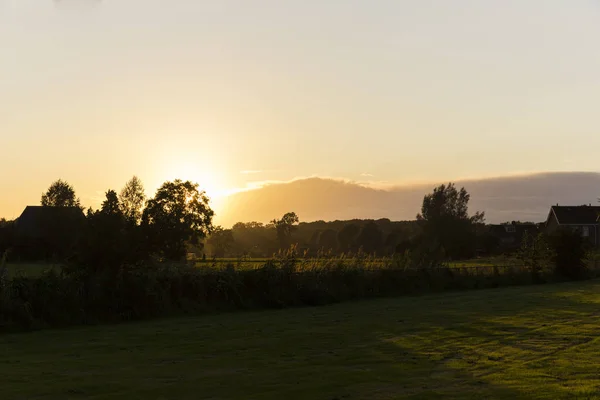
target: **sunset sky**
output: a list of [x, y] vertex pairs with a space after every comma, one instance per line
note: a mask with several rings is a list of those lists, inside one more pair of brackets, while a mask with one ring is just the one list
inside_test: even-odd
[[119, 189], [134, 173], [144, 181], [150, 195], [161, 182], [178, 177], [196, 181], [216, 200], [234, 191], [266, 181], [285, 181], [308, 176], [336, 177], [376, 185], [431, 182], [547, 171], [598, 171], [600, 163], [600, 1], [592, 0], [426, 0], [234, 0], [0, 0], [0, 217], [15, 218], [27, 204], [35, 204], [52, 181], [61, 178], [74, 185], [85, 206], [97, 206], [107, 188]]

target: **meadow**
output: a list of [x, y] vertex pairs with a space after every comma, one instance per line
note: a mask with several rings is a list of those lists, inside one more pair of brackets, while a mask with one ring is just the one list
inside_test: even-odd
[[125, 399], [421, 399], [522, 399], [600, 398], [600, 378], [596, 372], [600, 360], [600, 312], [600, 281], [592, 281], [504, 288], [353, 302], [320, 307], [222, 314], [135, 323], [6, 335], [0, 336], [0, 374], [2, 378], [2, 398], [64, 399], [68, 398]]
[[[198, 268], [211, 268], [221, 270], [231, 266], [239, 270], [256, 269], [263, 267], [265, 264], [275, 259], [272, 258], [217, 258], [204, 261], [194, 261], [193, 265]], [[477, 258], [454, 262], [449, 262], [446, 266], [453, 268], [479, 268], [520, 266], [520, 264], [515, 258], [498, 256], [498, 257]], [[60, 271], [61, 267], [57, 264], [47, 263], [7, 263], [7, 270], [10, 277], [24, 276], [25, 277], [36, 277], [50, 270]], [[317, 268], [327, 263], [334, 263], [340, 261], [347, 263], [353, 263], [353, 257], [343, 255], [330, 258], [328, 261], [323, 258], [300, 258], [299, 263], [309, 268]], [[378, 268], [387, 267], [395, 261], [390, 257], [366, 257], [360, 262], [370, 268]]]

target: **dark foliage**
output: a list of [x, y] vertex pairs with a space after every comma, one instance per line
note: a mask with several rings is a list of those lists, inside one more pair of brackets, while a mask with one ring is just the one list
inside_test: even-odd
[[586, 256], [590, 246], [588, 241], [577, 232], [569, 229], [560, 229], [548, 239], [553, 252], [553, 258], [556, 273], [568, 279], [582, 279], [589, 277], [589, 271], [587, 263]]
[[363, 251], [369, 254], [376, 254], [381, 253], [383, 246], [383, 235], [378, 225], [374, 222], [370, 222], [363, 226], [356, 239], [356, 243], [359, 247]]
[[539, 280], [544, 270], [550, 266], [553, 256], [553, 251], [547, 237], [543, 234], [531, 235], [527, 232], [523, 237], [521, 246], [517, 253], [517, 257], [530, 271], [534, 280]]
[[304, 269], [298, 268], [298, 260], [288, 257], [268, 262], [261, 269], [236, 271], [233, 265], [223, 270], [194, 268], [190, 267], [148, 263], [138, 266], [127, 266], [117, 269], [104, 268], [87, 274], [49, 272], [37, 278], [18, 278], [0, 281], [0, 330], [32, 329], [94, 323], [129, 321], [171, 315], [227, 310], [312, 306], [356, 299], [416, 294], [449, 290], [462, 290], [532, 283], [529, 272], [517, 269], [500, 271], [496, 268], [483, 271], [468, 269], [407, 269], [389, 268], [369, 269], [358, 265], [352, 266], [341, 263], [320, 268]]
[[46, 192], [41, 197], [41, 206], [64, 207], [76, 207], [81, 208], [80, 200], [76, 196], [74, 188], [68, 183], [59, 179], [53, 183]]
[[225, 229], [220, 226], [216, 226], [213, 230], [207, 240], [207, 244], [209, 247], [211, 252], [210, 255], [214, 257], [224, 257], [229, 253], [235, 242], [233, 235], [232, 229]]
[[360, 233], [361, 227], [354, 223], [349, 223], [344, 226], [341, 229], [338, 233], [338, 241], [340, 245], [340, 250], [344, 252], [353, 252], [357, 250], [356, 240], [359, 233]]
[[4, 219], [0, 219], [0, 254], [3, 254], [9, 249], [13, 246], [15, 239], [15, 227], [14, 221], [8, 221]]
[[285, 249], [289, 248], [292, 243], [292, 234], [297, 228], [297, 224], [299, 220], [298, 216], [293, 212], [288, 212], [280, 219], [275, 219], [271, 221], [271, 222], [275, 228], [280, 249]]
[[208, 204], [209, 200], [205, 193], [198, 190], [198, 185], [188, 181], [176, 180], [172, 182], [165, 182], [157, 191], [155, 197], [148, 200], [142, 219], [142, 226], [148, 237], [148, 245], [163, 258], [169, 260], [183, 260], [186, 255], [186, 241], [196, 242], [206, 236], [212, 230], [212, 220], [214, 213]]
[[143, 183], [136, 175], [126, 183], [119, 196], [119, 203], [122, 213], [129, 222], [135, 225], [139, 224], [141, 221], [142, 213], [146, 198]]
[[428, 248], [435, 248], [436, 252], [441, 254], [450, 259], [466, 259], [474, 256], [476, 249], [477, 226], [483, 222], [485, 214], [477, 212], [471, 217], [468, 213], [468, 204], [470, 197], [465, 188], [457, 189], [452, 182], [435, 188], [433, 192], [424, 196], [421, 213], [416, 216], [423, 230], [423, 243]]
[[97, 272], [103, 269], [118, 269], [121, 265], [146, 260], [149, 252], [141, 229], [123, 214], [118, 197], [115, 191], [109, 190], [100, 210], [96, 211], [90, 210], [88, 211], [86, 228], [76, 256], [77, 270], [85, 269], [88, 273]]

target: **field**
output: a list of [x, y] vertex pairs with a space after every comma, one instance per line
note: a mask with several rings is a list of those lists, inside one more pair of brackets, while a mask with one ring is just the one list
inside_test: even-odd
[[[213, 268], [224, 269], [228, 264], [233, 265], [238, 269], [255, 269], [263, 266], [271, 259], [265, 258], [246, 258], [242, 259], [232, 258], [220, 258], [215, 260], [199, 261], [194, 264], [199, 268]], [[7, 266], [9, 276], [14, 277], [18, 276], [35, 277], [50, 269], [54, 269], [58, 271], [60, 267], [52, 264], [36, 263], [9, 263]], [[449, 263], [448, 266], [453, 267], [470, 268], [475, 267], [484, 267], [518, 265], [517, 261], [513, 259], [502, 257], [496, 257], [492, 258], [482, 258]], [[367, 267], [376, 268], [389, 263], [390, 259], [378, 258], [369, 258], [365, 263]], [[307, 265], [318, 265], [323, 263], [323, 259], [300, 259]], [[345, 262], [350, 262], [353, 260], [346, 258]]]
[[[239, 269], [250, 269], [259, 268], [272, 259], [266, 258], [219, 258], [217, 259], [208, 259], [205, 261], [197, 261], [195, 265], [201, 268], [206, 267], [225, 268], [228, 264], [233, 265]], [[480, 258], [447, 263], [448, 267], [488, 267], [499, 266], [499, 267], [520, 265], [520, 262], [514, 258], [499, 256], [496, 257]], [[338, 256], [330, 259], [316, 258], [299, 258], [298, 261], [302, 264], [310, 266], [318, 266], [328, 261], [331, 262], [342, 261], [350, 264], [356, 260], [353, 256]], [[368, 268], [377, 268], [393, 263], [393, 259], [389, 257], [383, 258], [366, 257], [363, 261], [364, 265]]]
[[63, 399], [67, 398], [128, 399], [439, 399], [445, 398], [468, 399], [496, 398], [519, 399], [600, 398], [600, 376], [596, 373], [600, 359], [600, 281], [519, 287], [349, 303], [325, 307], [238, 313], [110, 326], [0, 336], [0, 370], [3, 399]]
[[53, 264], [36, 263], [10, 263], [6, 265], [9, 277], [15, 277], [19, 276], [28, 277], [34, 277], [42, 275], [46, 271], [53, 269], [59, 270], [60, 267], [52, 265]]

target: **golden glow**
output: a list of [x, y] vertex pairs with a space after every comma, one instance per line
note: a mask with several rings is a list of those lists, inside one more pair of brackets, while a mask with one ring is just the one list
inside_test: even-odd
[[198, 163], [187, 161], [175, 161], [167, 167], [165, 169], [161, 175], [163, 176], [162, 181], [180, 179], [185, 181], [188, 180], [198, 184], [201, 191], [205, 191], [206, 193], [212, 200], [223, 196], [226, 192], [219, 179], [216, 171], [212, 171], [201, 167]]

